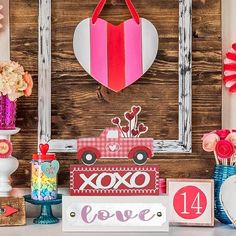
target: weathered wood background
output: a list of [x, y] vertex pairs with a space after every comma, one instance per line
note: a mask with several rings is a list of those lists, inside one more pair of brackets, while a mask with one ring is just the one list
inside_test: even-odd
[[[159, 51], [155, 62], [148, 72], [136, 83], [123, 91], [117, 94], [102, 87], [87, 75], [75, 58], [72, 48], [72, 40], [75, 27], [81, 20], [90, 16], [98, 1], [99, 0], [52, 0], [52, 6], [52, 99], [52, 132], [53, 138], [65, 139], [91, 135], [98, 135], [105, 127], [110, 126], [110, 118], [117, 115], [121, 116], [133, 104], [141, 105], [143, 109], [140, 119], [150, 128], [148, 135], [158, 139], [176, 139], [178, 134], [178, 4], [179, 0], [132, 0], [140, 15], [152, 21], [158, 29], [160, 40]], [[221, 124], [221, 17], [220, 0], [193, 0], [193, 150], [192, 154], [164, 155], [158, 155], [150, 162], [160, 164], [162, 177], [191, 177], [198, 178], [211, 177], [214, 161], [212, 156], [201, 150], [201, 137], [204, 132], [220, 128]], [[19, 99], [17, 125], [22, 128], [21, 132], [13, 137], [14, 149], [14, 154], [20, 161], [20, 168], [11, 176], [15, 187], [30, 186], [30, 162], [32, 153], [36, 152], [37, 148], [37, 33], [38, 0], [10, 0], [11, 39], [11, 58], [23, 64], [27, 70], [33, 74], [35, 86], [31, 97]], [[130, 17], [123, 0], [109, 0], [100, 16], [114, 23], [118, 23]], [[69, 165], [77, 162], [75, 154], [57, 154], [61, 167], [59, 178], [60, 186], [69, 186]]]

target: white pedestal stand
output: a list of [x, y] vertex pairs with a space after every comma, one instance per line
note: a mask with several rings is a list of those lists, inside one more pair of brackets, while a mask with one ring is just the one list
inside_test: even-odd
[[[10, 156], [6, 158], [0, 158], [0, 197], [5, 197], [9, 196], [12, 189], [9, 178], [10, 178], [10, 175], [16, 171], [19, 165], [19, 161], [14, 157], [12, 156]], [[6, 139], [10, 141], [10, 137], [20, 131], [20, 128], [16, 128], [15, 130], [0, 130], [0, 139]]]

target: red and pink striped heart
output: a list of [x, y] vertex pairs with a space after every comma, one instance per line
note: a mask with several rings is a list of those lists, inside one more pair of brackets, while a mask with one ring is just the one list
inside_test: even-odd
[[73, 44], [75, 56], [82, 66], [93, 78], [106, 87], [117, 92], [137, 81], [150, 67], [153, 63], [156, 57], [158, 49], [158, 34], [156, 29], [152, 23], [144, 18], [140, 18], [138, 24], [134, 19], [130, 19], [117, 26], [111, 24], [102, 19], [98, 18], [94, 24], [91, 18], [87, 18], [78, 24], [74, 34]]

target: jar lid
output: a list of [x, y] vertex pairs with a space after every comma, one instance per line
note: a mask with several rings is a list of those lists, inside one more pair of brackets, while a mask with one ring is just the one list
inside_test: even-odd
[[47, 153], [49, 149], [49, 145], [47, 144], [40, 144], [39, 147], [41, 153], [35, 154], [33, 154], [32, 159], [33, 160], [42, 160], [46, 161], [55, 160], [56, 158], [56, 154], [54, 153]]

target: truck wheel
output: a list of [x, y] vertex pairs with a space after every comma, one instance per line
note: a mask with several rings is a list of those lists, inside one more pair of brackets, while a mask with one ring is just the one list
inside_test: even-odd
[[96, 154], [90, 151], [85, 151], [82, 155], [81, 157], [82, 161], [85, 165], [91, 165], [95, 163], [96, 161]]
[[144, 164], [147, 160], [148, 155], [147, 154], [145, 151], [141, 150], [140, 151], [136, 151], [133, 157], [133, 161], [137, 164], [140, 165]]

